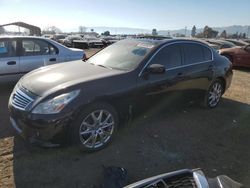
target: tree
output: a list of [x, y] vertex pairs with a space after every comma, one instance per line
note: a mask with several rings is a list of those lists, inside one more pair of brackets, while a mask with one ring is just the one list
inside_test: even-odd
[[227, 38], [227, 35], [226, 30], [223, 30], [223, 31], [220, 35], [221, 38]]
[[195, 37], [196, 33], [196, 26], [194, 25], [191, 32], [191, 36], [194, 37]]
[[203, 32], [198, 33], [196, 34], [196, 38], [204, 38], [204, 36]]
[[86, 27], [82, 26], [79, 26], [79, 32], [82, 33], [86, 32]]
[[155, 35], [153, 36], [158, 35], [157, 30], [155, 29], [152, 30], [152, 35]]
[[61, 33], [61, 30], [55, 26], [51, 26], [44, 28], [42, 32], [44, 34], [54, 34]]
[[91, 29], [91, 32], [94, 32], [94, 29]]
[[239, 36], [238, 32], [235, 33], [228, 36], [229, 38], [238, 39], [239, 37]]
[[242, 37], [242, 33], [240, 33], [238, 38], [241, 39]]
[[105, 36], [110, 36], [110, 31], [106, 31], [102, 34]]
[[207, 38], [216, 38], [218, 34], [218, 31], [216, 31], [211, 28], [207, 26], [205, 26], [203, 32], [204, 37]]

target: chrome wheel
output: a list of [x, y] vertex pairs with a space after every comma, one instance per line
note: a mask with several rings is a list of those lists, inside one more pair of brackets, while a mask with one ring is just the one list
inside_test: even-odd
[[96, 149], [103, 146], [110, 140], [112, 135], [114, 131], [114, 124], [115, 124], [113, 115], [109, 112], [106, 110], [100, 109], [102, 110], [96, 110], [88, 114], [84, 119], [81, 124], [79, 129], [79, 133], [81, 144], [82, 144], [86, 147], [92, 149]]
[[223, 88], [220, 82], [215, 82], [211, 87], [208, 94], [208, 102], [210, 107], [215, 107], [219, 102], [222, 95], [222, 92]]

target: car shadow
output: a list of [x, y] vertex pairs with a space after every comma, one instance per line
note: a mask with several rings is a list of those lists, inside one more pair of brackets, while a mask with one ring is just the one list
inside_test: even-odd
[[[111, 144], [106, 148], [100, 151], [93, 153], [84, 153], [73, 147], [49, 149], [44, 149], [27, 144], [18, 137], [14, 137], [13, 150], [13, 171], [14, 181], [17, 187], [89, 187], [98, 186], [102, 178], [102, 166], [122, 166], [128, 170], [129, 178], [129, 183], [148, 177], [162, 173], [185, 168], [202, 168], [206, 174], [212, 177], [222, 174], [225, 174], [246, 185], [250, 184], [249, 175], [249, 165], [250, 153], [248, 144], [250, 141], [250, 130], [249, 126], [250, 118], [250, 105], [232, 100], [224, 98], [216, 109], [206, 109], [201, 107], [202, 99], [198, 96], [191, 94], [191, 99], [182, 96], [185, 94], [180, 94], [171, 96], [166, 99], [158, 99], [152, 104], [147, 104], [144, 108], [138, 110], [132, 121], [120, 130]], [[149, 109], [148, 106], [153, 105]]]

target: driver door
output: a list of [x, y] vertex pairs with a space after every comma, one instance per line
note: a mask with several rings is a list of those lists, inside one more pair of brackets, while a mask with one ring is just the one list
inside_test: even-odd
[[142, 88], [142, 95], [147, 96], [151, 96], [166, 93], [170, 91], [181, 90], [182, 88], [180, 87], [182, 82], [185, 75], [184, 68], [182, 68], [182, 57], [181, 48], [180, 44], [172, 44], [162, 48], [154, 55], [149, 64], [147, 67], [148, 67], [153, 64], [159, 64], [164, 65], [166, 69], [164, 73], [156, 74], [149, 73], [147, 72], [147, 68], [143, 70], [138, 82], [139, 87]]

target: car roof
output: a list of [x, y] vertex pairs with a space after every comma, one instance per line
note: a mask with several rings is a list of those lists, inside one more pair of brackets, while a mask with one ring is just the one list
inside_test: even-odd
[[157, 39], [150, 39], [138, 38], [140, 39], [135, 38], [137, 39], [133, 39], [131, 40], [135, 40], [143, 42], [151, 43], [155, 45], [163, 45], [168, 43], [181, 42], [194, 42], [202, 44], [208, 46], [210, 46], [209, 43], [208, 43], [205, 41], [197, 39], [186, 39], [188, 38], [182, 39], [163, 39], [157, 40], [159, 39], [155, 40]]
[[145, 39], [139, 38], [141, 39], [135, 38], [130, 40], [134, 40], [142, 42], [149, 43], [150, 43], [156, 47], [159, 47], [167, 44], [174, 43], [189, 42], [193, 42], [198, 43], [205, 46], [211, 50], [212, 49], [216, 49], [217, 51], [216, 45], [211, 44], [203, 40], [199, 39], [189, 38], [167, 39], [162, 39], [158, 40], [152, 39]]

